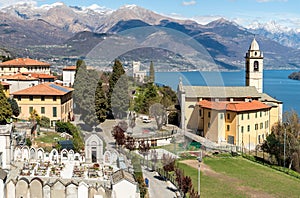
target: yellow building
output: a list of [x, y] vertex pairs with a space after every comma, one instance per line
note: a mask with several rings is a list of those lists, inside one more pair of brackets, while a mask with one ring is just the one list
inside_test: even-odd
[[18, 118], [27, 120], [34, 108], [40, 116], [45, 116], [49, 118], [51, 122], [51, 126], [55, 126], [55, 122], [60, 121], [67, 121], [72, 119], [73, 115], [73, 97], [72, 99], [73, 90], [72, 88], [66, 87], [53, 83], [44, 83], [35, 86], [12, 93], [13, 96], [21, 110], [21, 112]]
[[6, 97], [9, 97], [10, 93], [10, 84], [5, 82], [2, 82], [1, 80], [2, 87], [3, 85], [3, 90]]
[[250, 100], [247, 102], [216, 102], [212, 101], [202, 100], [197, 104], [199, 111], [198, 126], [198, 130], [201, 135], [215, 142], [226, 142], [230, 144], [236, 145], [252, 149], [258, 144], [262, 143], [270, 132], [270, 111], [271, 107], [259, 101], [255, 100]]
[[275, 99], [263, 92], [263, 54], [260, 50], [257, 42], [254, 38], [245, 57], [246, 74], [245, 79], [246, 86], [184, 86], [180, 79], [177, 92], [180, 105], [180, 123], [182, 130], [196, 133], [217, 143], [225, 142], [239, 146], [243, 146], [251, 150], [255, 148], [257, 144], [261, 143], [266, 137], [274, 123], [282, 121], [282, 112], [283, 106], [282, 102]]
[[13, 75], [19, 73], [24, 73], [28, 72], [35, 73], [39, 73], [50, 74], [50, 64], [43, 62], [42, 62], [28, 58], [18, 58], [16, 59], [7, 61], [0, 63], [0, 76], [7, 75]]

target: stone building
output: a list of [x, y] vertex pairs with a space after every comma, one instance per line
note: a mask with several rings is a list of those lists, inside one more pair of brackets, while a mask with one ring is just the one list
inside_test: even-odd
[[101, 135], [94, 131], [85, 136], [85, 159], [87, 163], [103, 163], [103, 142], [100, 136]]

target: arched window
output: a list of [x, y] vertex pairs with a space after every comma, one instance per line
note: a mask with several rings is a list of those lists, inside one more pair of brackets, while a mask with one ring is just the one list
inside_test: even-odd
[[258, 61], [254, 61], [254, 71], [259, 71], [259, 62]]

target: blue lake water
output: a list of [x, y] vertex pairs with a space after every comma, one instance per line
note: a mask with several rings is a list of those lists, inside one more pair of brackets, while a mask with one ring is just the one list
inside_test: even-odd
[[[198, 72], [156, 72], [155, 78], [155, 82], [161, 84], [167, 85], [171, 87], [176, 91], [180, 76], [181, 77], [184, 85], [221, 86], [245, 86], [245, 71], [231, 72]], [[300, 116], [300, 81], [287, 79], [289, 74], [296, 70], [265, 70], [263, 76], [264, 74], [264, 92], [268, 94], [274, 98], [283, 102], [284, 111], [295, 110]]]

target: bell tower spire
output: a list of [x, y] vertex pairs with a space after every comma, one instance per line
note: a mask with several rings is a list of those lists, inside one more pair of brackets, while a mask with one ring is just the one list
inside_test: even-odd
[[257, 91], [260, 93], [264, 92], [263, 91], [263, 53], [260, 51], [259, 46], [255, 38], [255, 36], [247, 52], [245, 57], [246, 75], [246, 86], [252, 86], [256, 87]]

